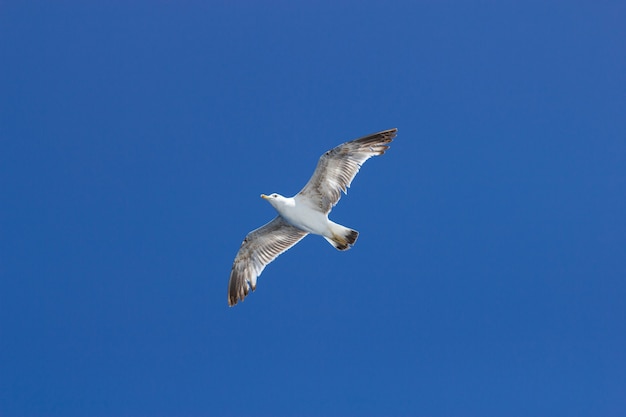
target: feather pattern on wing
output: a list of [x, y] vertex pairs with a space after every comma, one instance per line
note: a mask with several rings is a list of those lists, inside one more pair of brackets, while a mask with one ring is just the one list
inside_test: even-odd
[[308, 233], [289, 224], [279, 215], [267, 224], [249, 233], [244, 240], [236, 256], [232, 268], [228, 288], [228, 302], [231, 307], [239, 301], [243, 301], [250, 290], [255, 291], [257, 278], [266, 266], [281, 254], [305, 237]]
[[358, 172], [363, 163], [373, 156], [381, 155], [390, 147], [386, 144], [391, 142], [396, 135], [397, 129], [394, 128], [363, 137], [340, 145], [328, 151], [320, 157], [315, 172], [303, 189], [299, 192], [296, 198], [301, 196], [311, 200], [320, 211], [328, 213], [339, 200], [342, 192], [347, 193], [347, 189]]

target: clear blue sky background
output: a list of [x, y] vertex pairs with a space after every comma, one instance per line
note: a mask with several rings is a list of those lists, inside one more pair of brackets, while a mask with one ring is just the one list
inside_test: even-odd
[[[626, 9], [625, 2], [452, 2], [195, 2], [56, 2], [4, 1], [0, 3], [0, 175], [1, 182], [0, 313], [0, 416], [306, 416], [381, 415], [442, 416], [618, 416], [626, 411]], [[310, 177], [320, 154], [342, 142], [394, 126], [400, 131], [387, 155], [369, 160], [331, 217], [362, 232], [355, 248], [339, 253], [320, 237], [310, 236], [265, 269], [256, 292], [234, 308], [227, 307], [226, 288], [232, 261], [245, 234], [275, 216], [259, 193], [295, 194]]]

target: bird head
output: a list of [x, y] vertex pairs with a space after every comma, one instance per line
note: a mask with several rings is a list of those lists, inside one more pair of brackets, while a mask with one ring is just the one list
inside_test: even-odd
[[273, 193], [269, 195], [261, 194], [261, 198], [262, 198], [269, 202], [272, 206], [276, 207], [276, 203], [277, 204], [285, 198], [279, 194], [275, 193]]

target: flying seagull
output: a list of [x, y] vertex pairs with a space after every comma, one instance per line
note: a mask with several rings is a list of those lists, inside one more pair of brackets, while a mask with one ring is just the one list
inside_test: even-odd
[[310, 233], [320, 235], [337, 249], [342, 251], [351, 248], [358, 236], [358, 232], [328, 220], [328, 215], [341, 196], [341, 190], [345, 193], [362, 165], [372, 156], [382, 155], [389, 147], [388, 145], [396, 135], [397, 129], [393, 128], [338, 145], [321, 156], [312, 177], [302, 190], [293, 197], [285, 197], [276, 193], [268, 195], [261, 194], [261, 198], [267, 200], [279, 213], [271, 222], [247, 234], [234, 260], [228, 286], [228, 302], [230, 307], [246, 297], [250, 290], [255, 291], [257, 279], [267, 265]]

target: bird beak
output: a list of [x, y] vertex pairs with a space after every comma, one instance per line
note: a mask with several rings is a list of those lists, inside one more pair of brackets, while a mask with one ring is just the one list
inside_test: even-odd
[[260, 197], [264, 199], [269, 199], [269, 196], [265, 195], [266, 194], [261, 194]]

